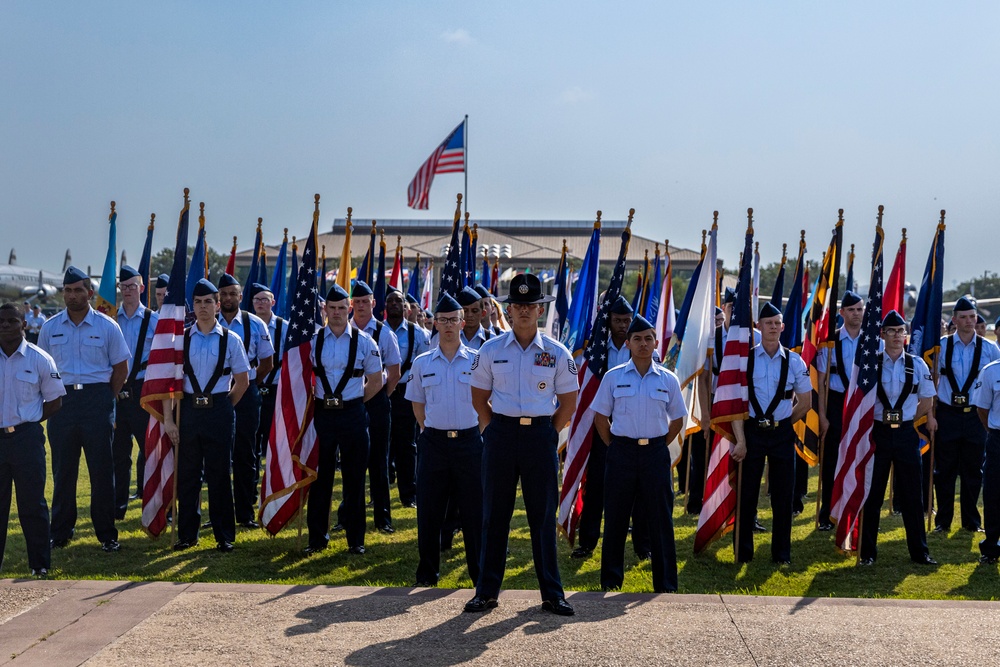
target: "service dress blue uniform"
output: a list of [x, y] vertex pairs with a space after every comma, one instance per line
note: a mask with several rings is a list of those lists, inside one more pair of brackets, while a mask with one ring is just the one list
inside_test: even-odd
[[977, 507], [983, 478], [982, 470], [986, 433], [972, 404], [970, 395], [981, 369], [1000, 358], [1000, 347], [976, 334], [966, 345], [957, 333], [942, 337], [938, 356], [938, 379], [936, 416], [938, 424], [935, 446], [934, 484], [938, 507], [935, 522], [936, 529], [947, 532], [950, 528], [954, 515], [956, 479], [961, 478], [960, 505], [960, 516], [962, 527], [974, 532], [981, 528], [981, 518]]
[[568, 350], [555, 339], [538, 332], [524, 350], [511, 330], [486, 342], [474, 360], [472, 387], [492, 392], [492, 420], [483, 432], [484, 446], [482, 465], [483, 499], [483, 535], [480, 574], [476, 597], [495, 599], [499, 592], [504, 574], [510, 523], [514, 509], [518, 480], [521, 486], [531, 538], [533, 559], [543, 601], [564, 599], [557, 559], [556, 516], [558, 504], [558, 433], [552, 421], [557, 395], [578, 391], [577, 368]]
[[40, 421], [43, 413], [43, 403], [54, 401], [66, 393], [53, 358], [35, 345], [23, 340], [9, 357], [0, 348], [0, 569], [3, 562], [9, 521], [12, 483], [16, 493], [18, 517], [26, 543], [29, 569], [36, 572], [51, 569], [49, 533], [49, 513], [44, 494], [46, 478], [45, 437]]
[[921, 358], [905, 353], [893, 360], [883, 351], [880, 356], [881, 369], [874, 412], [874, 421], [872, 435], [874, 450], [871, 484], [863, 510], [859, 558], [863, 561], [877, 558], [877, 540], [881, 512], [891, 468], [897, 481], [895, 488], [896, 500], [901, 511], [906, 535], [907, 546], [911, 560], [922, 563], [928, 554], [921, 496], [922, 479], [919, 436], [913, 425], [919, 399], [934, 397], [935, 390], [929, 369]]
[[[377, 344], [382, 365], [383, 387], [365, 405], [369, 418], [369, 430], [370, 446], [368, 468], [370, 491], [373, 508], [374, 525], [378, 529], [392, 529], [388, 467], [392, 412], [387, 387], [387, 367], [401, 364], [400, 349], [395, 335], [388, 325], [372, 317], [361, 330], [368, 334]], [[357, 326], [352, 317], [351, 326]]]
[[416, 483], [419, 564], [416, 575], [417, 582], [437, 584], [440, 568], [440, 538], [450, 501], [457, 503], [464, 540], [466, 560], [470, 577], [474, 585], [479, 579], [482, 531], [482, 461], [483, 443], [471, 397], [472, 364], [476, 352], [461, 344], [450, 361], [438, 347], [417, 357], [407, 377], [406, 398], [413, 403], [424, 404], [424, 430], [418, 436], [418, 465]]
[[112, 444], [115, 419], [115, 400], [110, 383], [114, 366], [130, 359], [130, 353], [120, 328], [114, 320], [91, 308], [78, 326], [74, 324], [65, 309], [45, 322], [39, 337], [39, 346], [53, 357], [67, 392], [61, 409], [49, 419], [48, 434], [52, 452], [53, 490], [51, 536], [53, 543], [67, 543], [74, 534], [77, 517], [76, 499], [80, 452], [85, 454], [91, 487], [91, 517], [98, 541], [104, 544], [117, 540], [118, 532], [115, 526], [115, 487]]
[[[378, 347], [371, 337], [351, 325], [339, 337], [327, 326], [320, 330], [312, 339], [311, 359], [316, 372], [314, 421], [319, 451], [316, 481], [310, 486], [307, 516], [310, 549], [317, 550], [325, 548], [329, 541], [329, 522], [332, 491], [339, 447], [343, 489], [343, 500], [339, 513], [349, 548], [365, 547], [365, 472], [369, 459], [369, 418], [363, 403], [365, 376], [382, 371], [382, 365]], [[350, 361], [352, 344], [355, 348], [354, 360]]]
[[772, 560], [779, 563], [790, 561], [795, 448], [793, 427], [791, 420], [793, 395], [812, 391], [807, 368], [798, 354], [780, 346], [772, 358], [761, 343], [750, 349], [748, 363], [749, 419], [744, 421], [746, 456], [742, 463], [742, 487], [740, 491], [737, 523], [739, 530], [734, 532], [737, 562], [749, 562], [754, 555], [753, 533], [761, 482], [766, 462], [769, 466], [769, 487], [773, 517], [771, 551]]
[[127, 379], [116, 399], [116, 419], [113, 443], [116, 519], [124, 519], [129, 499], [131, 482], [133, 440], [138, 444], [136, 471], [137, 483], [137, 494], [140, 498], [143, 494], [145, 454], [145, 436], [150, 416], [140, 405], [140, 401], [147, 363], [158, 318], [158, 314], [140, 303], [130, 318], [122, 305], [118, 310], [116, 319], [131, 353]]
[[687, 412], [676, 375], [652, 361], [646, 374], [641, 374], [631, 360], [606, 372], [591, 406], [594, 411], [609, 418], [612, 440], [608, 445], [605, 469], [605, 524], [601, 563], [601, 587], [607, 590], [621, 589], [624, 578], [624, 548], [633, 505], [642, 505], [649, 526], [652, 574], [654, 593], [675, 592], [678, 586], [676, 552], [672, 519], [673, 501], [671, 458], [666, 439], [670, 424], [685, 417]]
[[1000, 362], [993, 362], [982, 369], [973, 391], [972, 402], [977, 408], [987, 412], [987, 436], [986, 440], [982, 490], [983, 502], [983, 527], [985, 535], [979, 546], [982, 557], [990, 562], [996, 562], [1000, 557], [1000, 488]]
[[209, 333], [202, 332], [196, 324], [185, 331], [185, 374], [179, 426], [180, 440], [177, 459], [178, 481], [178, 541], [190, 544], [197, 542], [200, 525], [200, 494], [203, 478], [207, 487], [209, 516], [214, 536], [218, 545], [235, 542], [235, 516], [231, 470], [237, 419], [236, 410], [228, 396], [233, 375], [251, 371], [241, 339], [217, 322]]
[[218, 321], [241, 341], [249, 364], [249, 387], [236, 406], [236, 428], [232, 454], [233, 492], [237, 523], [244, 524], [254, 521], [254, 505], [258, 497], [257, 489], [260, 462], [257, 446], [257, 433], [260, 422], [261, 398], [256, 379], [258, 366], [261, 361], [273, 356], [275, 352], [267, 326], [259, 317], [241, 309], [228, 324], [220, 313]]
[[417, 434], [417, 425], [407, 391], [411, 368], [416, 358], [429, 350], [429, 337], [426, 331], [408, 322], [404, 318], [399, 327], [392, 329], [397, 341], [401, 358], [400, 380], [390, 398], [391, 408], [391, 430], [390, 457], [394, 464], [395, 475], [400, 502], [404, 507], [416, 502], [416, 482], [417, 448], [415, 441]]

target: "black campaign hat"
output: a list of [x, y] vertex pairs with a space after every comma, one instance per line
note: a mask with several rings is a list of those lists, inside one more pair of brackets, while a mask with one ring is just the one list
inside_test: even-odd
[[903, 317], [895, 310], [891, 310], [886, 315], [882, 323], [882, 328], [901, 326], [905, 326], [906, 323]]
[[514, 276], [509, 285], [508, 291], [508, 295], [500, 301], [504, 303], [527, 304], [539, 304], [554, 301], [554, 297], [542, 294], [540, 281], [536, 275], [524, 273]]

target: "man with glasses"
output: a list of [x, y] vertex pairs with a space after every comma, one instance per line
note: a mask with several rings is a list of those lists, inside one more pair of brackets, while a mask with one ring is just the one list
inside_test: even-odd
[[122, 293], [123, 302], [118, 310], [116, 319], [131, 353], [127, 378], [116, 399], [116, 416], [113, 446], [115, 489], [115, 519], [124, 520], [130, 495], [133, 440], [139, 444], [136, 467], [137, 491], [133, 498], [141, 497], [143, 492], [145, 455], [145, 436], [150, 416], [140, 405], [140, 399], [146, 367], [159, 315], [141, 303], [141, 296], [145, 290], [143, 279], [133, 267], [124, 264], [119, 271], [119, 287]]
[[568, 350], [556, 340], [539, 332], [538, 321], [551, 297], [542, 295], [540, 280], [533, 274], [519, 274], [511, 280], [506, 301], [510, 308], [512, 330], [486, 341], [472, 363], [472, 398], [483, 437], [483, 537], [480, 575], [474, 598], [465, 605], [465, 612], [483, 612], [496, 606], [506, 564], [508, 540], [518, 485], [520, 481], [531, 538], [534, 564], [543, 602], [542, 609], [558, 615], [571, 615], [575, 612], [565, 599], [558, 567], [556, 536], [556, 513], [558, 502], [558, 431], [568, 424], [576, 405], [578, 385], [577, 368]]

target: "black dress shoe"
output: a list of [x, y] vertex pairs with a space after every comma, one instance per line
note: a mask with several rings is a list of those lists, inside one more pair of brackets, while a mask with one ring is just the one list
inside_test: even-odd
[[188, 549], [197, 545], [199, 540], [195, 539], [193, 540], [185, 540], [179, 541], [174, 544], [172, 548], [175, 551], [180, 551]]
[[331, 529], [332, 532], [340, 532], [344, 530], [344, 528], [342, 524], [338, 522]]
[[102, 544], [102, 551], [107, 552], [116, 552], [120, 551], [121, 547], [117, 540], [112, 539], [107, 541]]
[[542, 610], [547, 611], [560, 616], [571, 616], [575, 614], [575, 612], [571, 605], [563, 598], [556, 598], [558, 599], [542, 601]]
[[50, 546], [53, 548], [63, 548], [69, 545], [71, 539], [68, 538], [64, 539], [54, 539], [50, 540]]
[[759, 520], [755, 519], [754, 522], [754, 526], [753, 530], [756, 532], [767, 532], [768, 530]]
[[817, 531], [827, 532], [833, 530], [835, 526], [830, 522], [821, 522], [817, 527]]
[[364, 555], [366, 552], [366, 548], [362, 545], [357, 546], [353, 546], [348, 549], [348, 553], [352, 555]]
[[213, 525], [211, 520], [204, 522], [201, 526], [202, 529], [211, 529]]
[[244, 528], [251, 529], [255, 529], [260, 528], [259, 523], [252, 519], [246, 521], [240, 522], [238, 525]]
[[992, 556], [982, 555], [979, 559], [978, 563], [983, 564], [992, 565], [996, 564], [1000, 561], [1000, 557], [996, 556]]
[[924, 554], [921, 558], [910, 559], [914, 564], [923, 565], [938, 565], [938, 562], [934, 559], [928, 554]]
[[790, 559], [772, 559], [772, 562], [780, 566], [789, 566], [792, 564], [791, 563]]
[[984, 529], [977, 525], [968, 525], [962, 527], [969, 532], [976, 533], [985, 533]]
[[934, 533], [946, 533], [948, 532], [948, 528], [944, 528], [946, 527], [940, 525], [936, 525], [933, 530]]
[[464, 612], [477, 613], [481, 613], [498, 606], [498, 601], [494, 598], [488, 598], [477, 595], [464, 605]]
[[386, 524], [377, 527], [378, 532], [385, 534], [392, 534], [396, 531], [390, 524]]
[[234, 549], [234, 544], [228, 541], [223, 541], [216, 544], [216, 549], [223, 553], [231, 553]]
[[583, 559], [588, 558], [593, 554], [593, 549], [589, 549], [581, 546], [577, 547], [571, 552], [570, 557], [576, 559]]
[[875, 557], [862, 558], [864, 559], [859, 560], [858, 565], [868, 567], [866, 566], [871, 566], [875, 564]]
[[303, 553], [307, 555], [321, 552], [328, 548], [328, 544], [318, 544], [316, 545], [310, 545], [303, 549]]
[[133, 494], [129, 496], [129, 500], [135, 500], [139, 499], [139, 495], [137, 494]]
[[43, 579], [47, 578], [48, 574], [48, 570], [45, 568], [31, 568], [31, 576], [35, 577], [39, 579]]
[[637, 559], [641, 562], [642, 561], [649, 560], [651, 557], [651, 552], [647, 551], [642, 552], [637, 552], [636, 555]]
[[401, 502], [402, 507], [416, 509], [417, 505], [415, 500], [407, 500], [409, 501]]
[[436, 587], [436, 583], [428, 581], [417, 581], [414, 585], [414, 587], [428, 588], [432, 587]]

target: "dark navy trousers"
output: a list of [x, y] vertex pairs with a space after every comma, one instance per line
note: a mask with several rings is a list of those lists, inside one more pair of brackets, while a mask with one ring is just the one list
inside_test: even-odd
[[368, 415], [360, 399], [344, 406], [343, 410], [332, 410], [324, 409], [319, 398], [315, 406], [314, 421], [317, 434], [318, 450], [317, 479], [309, 488], [308, 497], [307, 522], [309, 534], [309, 546], [316, 548], [326, 547], [329, 540], [329, 526], [333, 485], [337, 464], [337, 453], [339, 448], [342, 479], [343, 500], [338, 511], [339, 519], [345, 530], [348, 547], [365, 546], [365, 471], [369, 457]]
[[391, 432], [390, 455], [395, 467], [396, 484], [400, 501], [404, 506], [415, 500], [416, 494], [417, 447], [416, 443], [417, 431], [417, 424], [413, 411], [411, 402], [405, 399], [406, 384], [398, 384], [390, 398], [391, 404]]
[[[578, 546], [590, 550], [595, 549], [601, 534], [601, 525], [605, 510], [606, 476], [606, 463], [608, 447], [594, 429], [592, 437], [592, 445], [587, 464], [586, 478], [583, 489], [583, 508], [581, 512], [578, 529]], [[651, 551], [649, 534], [650, 526], [641, 503], [637, 503], [631, 511], [633, 548], [636, 554], [643, 557]]]
[[140, 406], [140, 399], [143, 383], [139, 381], [129, 388], [130, 398], [116, 401], [116, 417], [113, 444], [114, 476], [115, 482], [115, 519], [124, 519], [126, 512], [131, 489], [132, 473], [132, 458], [133, 442], [138, 443], [138, 449], [136, 470], [138, 495], [142, 496], [145, 455], [145, 436], [151, 415]]
[[235, 408], [235, 436], [232, 449], [232, 480], [236, 522], [242, 523], [255, 519], [254, 506], [257, 499], [257, 483], [259, 479], [259, 457], [257, 445], [257, 433], [260, 422], [261, 397], [256, 383], [251, 381], [248, 388]]
[[956, 479], [961, 477], [960, 507], [962, 527], [977, 528], [982, 524], [977, 505], [983, 481], [982, 469], [986, 434], [975, 409], [967, 413], [939, 402], [936, 414], [938, 427], [935, 444], [935, 459], [934, 484], [938, 507], [934, 524], [949, 529], [954, 516], [954, 504]]
[[54, 541], [70, 540], [74, 534], [77, 517], [76, 497], [80, 455], [82, 450], [86, 460], [91, 486], [91, 517], [97, 539], [102, 543], [119, 538], [115, 522], [115, 487], [112, 445], [115, 416], [115, 401], [109, 383], [87, 384], [80, 390], [68, 385], [61, 409], [48, 420], [49, 443], [52, 451], [53, 489], [51, 537]]
[[779, 561], [790, 560], [795, 454], [794, 433], [790, 420], [784, 420], [777, 429], [760, 429], [752, 417], [744, 422], [747, 451], [746, 457], [742, 463], [741, 481], [738, 493], [737, 523], [738, 531], [733, 531], [737, 563], [752, 561], [754, 553], [754, 524], [765, 463], [769, 464], [769, 486], [772, 511], [772, 540], [771, 544], [772, 560]]
[[418, 438], [419, 455], [416, 490], [419, 562], [416, 575], [417, 582], [437, 583], [440, 569], [441, 531], [445, 522], [450, 498], [457, 499], [469, 574], [474, 586], [479, 578], [481, 551], [483, 498], [482, 479], [482, 464], [483, 442], [477, 428], [456, 438], [448, 438], [446, 433], [427, 429]]
[[28, 563], [30, 569], [51, 569], [49, 533], [49, 513], [44, 494], [46, 475], [44, 436], [42, 426], [36, 422], [18, 426], [15, 432], [10, 434], [0, 433], [0, 570], [3, 564], [12, 495], [12, 485], [16, 495], [18, 516], [27, 547]]
[[608, 448], [605, 475], [605, 527], [601, 561], [601, 587], [606, 590], [620, 589], [624, 579], [624, 551], [629, 522], [634, 507], [641, 505], [650, 528], [651, 567], [654, 593], [676, 592], [678, 585], [676, 550], [672, 520], [673, 502], [671, 459], [666, 441], [640, 446], [632, 441], [614, 437], [612, 443]]
[[209, 516], [216, 542], [235, 542], [235, 521], [231, 467], [236, 418], [234, 409], [226, 393], [213, 394], [212, 407], [195, 409], [192, 396], [186, 393], [182, 400], [179, 425], [180, 441], [176, 456], [178, 480], [178, 540], [191, 542], [197, 540], [201, 524], [200, 495], [203, 479], [207, 486]]
[[831, 390], [828, 394], [827, 403], [827, 417], [829, 425], [823, 444], [823, 454], [820, 464], [821, 486], [821, 499], [818, 519], [820, 524], [830, 523], [830, 512], [832, 505], [832, 494], [839, 452], [839, 446], [842, 435], [842, 419], [845, 394]]
[[494, 419], [483, 433], [484, 445], [482, 463], [483, 508], [482, 553], [477, 595], [488, 598], [497, 598], [501, 587], [507, 558], [507, 546], [519, 480], [529, 527], [533, 559], [542, 599], [551, 600], [564, 597], [558, 565], [556, 514], [558, 503], [558, 460], [557, 453], [558, 433], [550, 423], [527, 426], [498, 421]]
[[1000, 557], [1000, 496], [1000, 430], [990, 429], [987, 436], [985, 448], [985, 459], [983, 471], [983, 512], [985, 536], [979, 546], [982, 555], [992, 558]]

